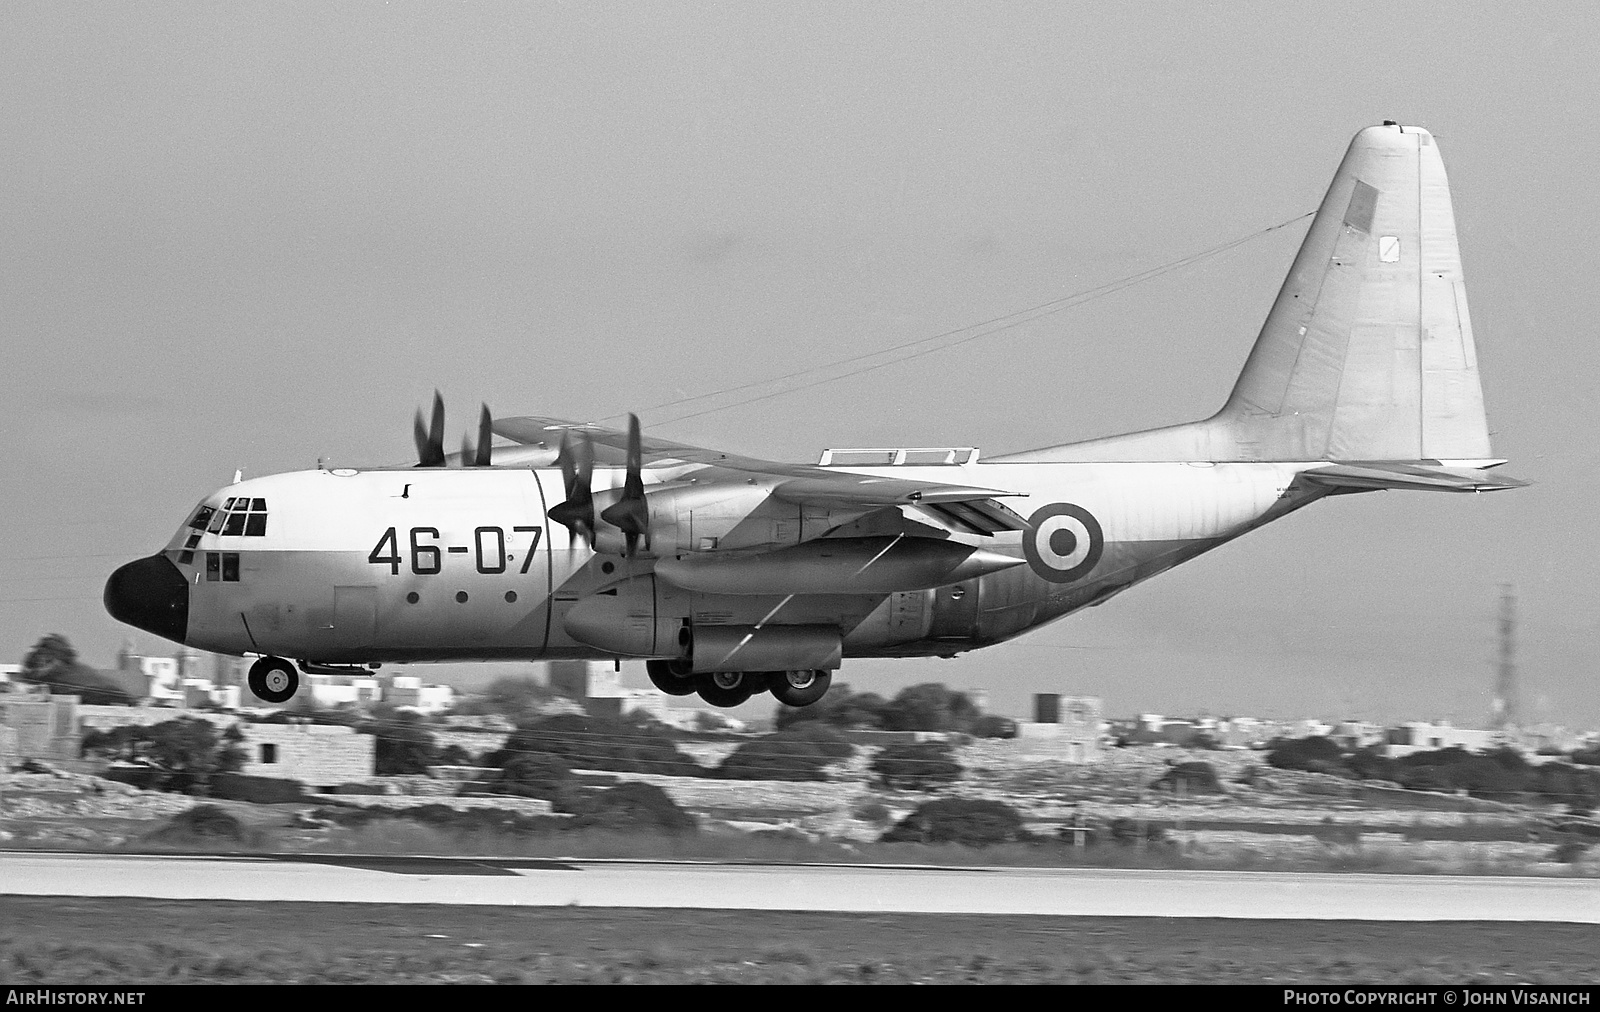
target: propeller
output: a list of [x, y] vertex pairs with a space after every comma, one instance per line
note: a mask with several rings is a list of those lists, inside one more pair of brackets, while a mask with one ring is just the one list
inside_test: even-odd
[[422, 413], [419, 408], [414, 420], [414, 438], [418, 453], [418, 467], [435, 467], [444, 466], [446, 462], [443, 446], [444, 426], [444, 409], [441, 394], [436, 389], [432, 413], [431, 426], [425, 427]]
[[477, 444], [475, 450], [468, 434], [464, 433], [460, 458], [463, 467], [488, 467], [492, 465], [491, 430], [492, 419], [487, 405], [483, 403], [479, 420]]
[[639, 540], [643, 538], [645, 550], [650, 550], [649, 513], [643, 490], [641, 436], [637, 415], [629, 414], [625, 485], [623, 494], [616, 502], [601, 513], [601, 519], [623, 531], [626, 546], [625, 557], [631, 557], [635, 554]]
[[548, 509], [549, 519], [567, 527], [574, 535], [582, 537], [592, 548], [594, 544], [595, 518], [591, 487], [593, 463], [593, 449], [591, 440], [587, 432], [580, 433], [581, 439], [574, 441], [570, 431], [564, 431], [557, 459], [562, 472], [567, 500]]

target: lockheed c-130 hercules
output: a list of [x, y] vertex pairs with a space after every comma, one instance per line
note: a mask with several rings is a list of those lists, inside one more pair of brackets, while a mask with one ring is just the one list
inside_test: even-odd
[[256, 655], [249, 688], [268, 703], [289, 700], [304, 672], [349, 672], [390, 662], [472, 659], [641, 659], [659, 689], [731, 707], [764, 690], [792, 707], [820, 700], [844, 657], [948, 656], [1001, 642], [1086, 607], [1326, 496], [1383, 489], [1488, 491], [1526, 484], [1497, 474], [1487, 429], [1448, 184], [1438, 149], [1428, 131], [1389, 122], [1359, 131], [1348, 149], [1229, 399], [1217, 414], [1199, 421], [982, 459], [973, 448], [829, 450], [817, 465], [780, 464], [641, 436], [636, 417], [626, 432], [541, 417], [481, 418], [476, 443], [447, 456], [439, 399], [429, 424], [416, 417], [417, 465], [291, 472], [238, 482], [206, 497], [160, 553], [122, 566], [109, 577], [103, 600], [115, 619], [181, 643], [232, 655]]

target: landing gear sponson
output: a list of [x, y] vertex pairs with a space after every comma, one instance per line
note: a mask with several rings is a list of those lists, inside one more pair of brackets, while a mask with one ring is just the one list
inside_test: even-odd
[[768, 691], [782, 704], [794, 707], [806, 706], [821, 700], [831, 684], [831, 671], [808, 669], [782, 671], [689, 673], [682, 661], [648, 660], [645, 667], [651, 683], [664, 693], [677, 696], [697, 694], [706, 702], [718, 707], [736, 707], [760, 692]]

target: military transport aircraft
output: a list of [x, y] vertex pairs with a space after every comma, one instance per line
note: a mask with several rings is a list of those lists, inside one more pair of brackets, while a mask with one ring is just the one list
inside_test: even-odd
[[293, 472], [238, 482], [205, 497], [161, 552], [118, 568], [105, 585], [105, 606], [119, 621], [207, 651], [256, 656], [248, 684], [266, 702], [289, 700], [303, 672], [353, 672], [391, 662], [469, 659], [641, 659], [660, 690], [731, 707], [764, 690], [792, 707], [820, 700], [844, 657], [947, 656], [1001, 642], [1093, 604], [1326, 496], [1385, 489], [1480, 492], [1526, 484], [1496, 475], [1483, 406], [1448, 184], [1437, 146], [1428, 131], [1386, 122], [1354, 137], [1226, 405], [1206, 420], [993, 457], [969, 447], [829, 449], [816, 466], [774, 463], [641, 436], [636, 417], [625, 431], [538, 417], [480, 418], [476, 442], [446, 455], [442, 403], [416, 422], [416, 465]]

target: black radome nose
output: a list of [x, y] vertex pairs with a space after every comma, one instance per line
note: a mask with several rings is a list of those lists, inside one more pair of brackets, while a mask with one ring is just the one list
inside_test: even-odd
[[126, 564], [115, 570], [108, 579], [103, 598], [107, 611], [118, 621], [180, 643], [185, 642], [188, 614], [188, 584], [181, 571], [162, 553]]

